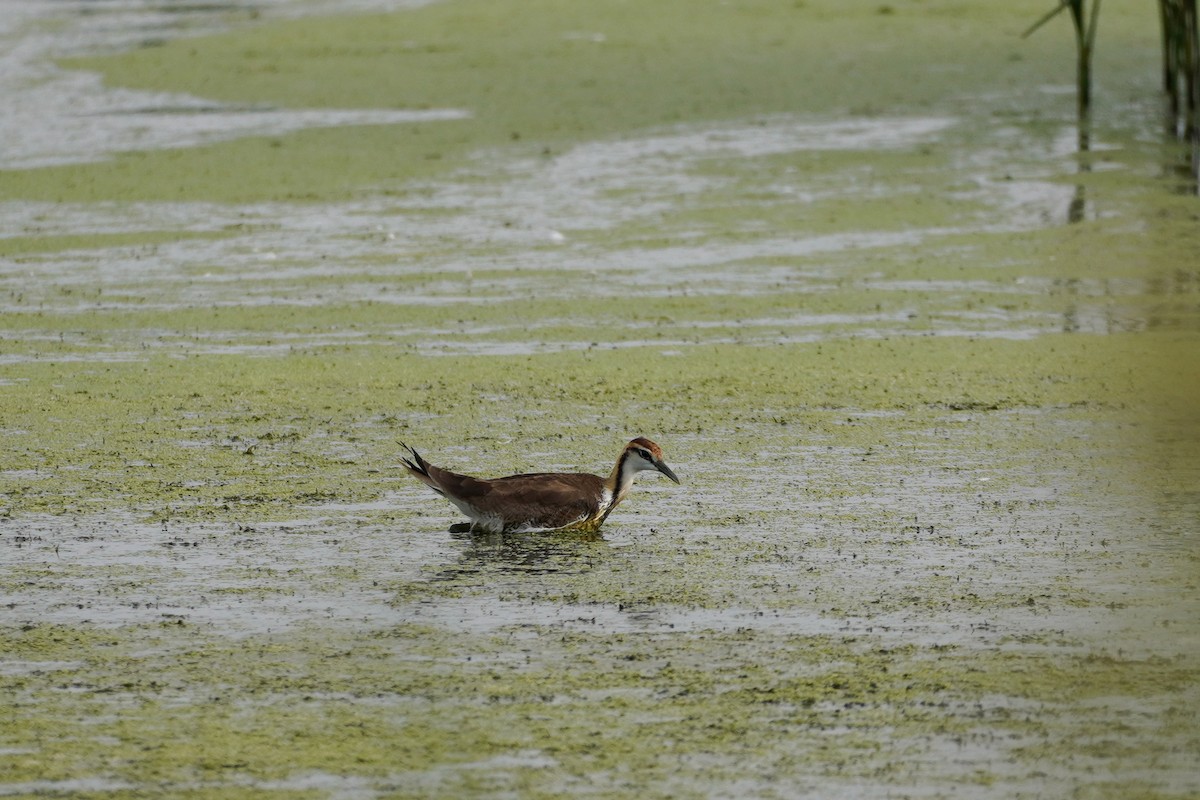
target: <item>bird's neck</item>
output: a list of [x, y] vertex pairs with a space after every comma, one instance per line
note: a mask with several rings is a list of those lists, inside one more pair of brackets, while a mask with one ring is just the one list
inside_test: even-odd
[[636, 471], [630, 465], [628, 451], [624, 451], [618, 459], [614, 467], [605, 482], [605, 488], [611, 493], [613, 506], [620, 502], [627, 493], [632, 485]]

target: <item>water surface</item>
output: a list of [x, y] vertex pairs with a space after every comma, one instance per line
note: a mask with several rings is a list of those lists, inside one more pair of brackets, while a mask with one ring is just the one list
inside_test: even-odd
[[[3, 22], [1, 91], [15, 111], [0, 122], [0, 578], [1, 794], [42, 796], [533, 797], [580, 793], [608, 797], [1188, 797], [1196, 795], [1200, 438], [1196, 200], [1172, 170], [1178, 154], [1156, 138], [1156, 23], [1134, 4], [1106, 3], [1095, 149], [1084, 162], [1075, 152], [1064, 38], [1016, 39], [1041, 6], [988, 3], [966, 12], [906, 4], [848, 9], [839, 4], [687, 6], [499, 4], [442, 4], [20, 5]], [[603, 472], [632, 435], [658, 440], [683, 485], [643, 477], [600, 536], [448, 534], [455, 510], [402, 473], [400, 439], [439, 464], [485, 475], [559, 469]]]

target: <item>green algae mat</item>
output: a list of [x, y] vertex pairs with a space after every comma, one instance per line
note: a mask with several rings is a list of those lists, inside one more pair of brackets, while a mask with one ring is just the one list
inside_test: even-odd
[[[1188, 798], [1200, 795], [1200, 541], [1200, 205], [1158, 130], [1157, 17], [1139, 3], [1106, 2], [1101, 17], [1093, 152], [1076, 154], [1068, 26], [1019, 39], [1044, 3], [481, 2], [451, 0], [404, 9], [194, 7], [159, 16], [107, 9], [106, 26], [64, 10], [15, 28], [11, 107], [46, 128], [0, 156], [0, 797], [721, 797]], [[683, 484], [643, 477], [597, 536], [549, 532], [496, 536], [448, 533], [457, 511], [403, 473], [401, 440], [437, 464], [485, 476], [544, 470], [608, 471], [621, 445], [638, 434], [658, 441]]]

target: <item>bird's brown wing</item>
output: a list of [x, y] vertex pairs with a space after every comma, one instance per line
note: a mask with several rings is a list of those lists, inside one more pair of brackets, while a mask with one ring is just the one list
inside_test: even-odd
[[500, 518], [506, 526], [528, 525], [550, 528], [561, 527], [598, 515], [604, 483], [600, 477], [584, 473], [542, 473], [524, 474], [489, 480], [479, 479], [431, 465], [412, 448], [405, 446], [412, 456], [402, 460], [409, 472], [435, 491], [459, 503], [469, 505], [482, 516]]
[[457, 481], [452, 491], [455, 497], [470, 504], [484, 514], [500, 516], [507, 524], [529, 524], [539, 527], [553, 528], [568, 525], [597, 514], [604, 483], [600, 477], [584, 473], [542, 473], [518, 475], [492, 480], [479, 480], [449, 473]]

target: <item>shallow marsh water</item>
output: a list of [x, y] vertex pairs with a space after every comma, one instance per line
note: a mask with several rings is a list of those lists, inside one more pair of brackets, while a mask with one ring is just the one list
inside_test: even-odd
[[[1104, 4], [1096, 145], [1084, 172], [1074, 152], [1068, 33], [1015, 38], [1045, 4], [756, 5], [495, 3], [354, 4], [377, 15], [306, 16], [348, 8], [280, 2], [149, 14], [142, 5], [71, 6], [5, 30], [6, 92], [26, 114], [0, 171], [0, 564], [1, 795], [172, 796], [1193, 797], [1200, 793], [1197, 658], [1200, 647], [1200, 209], [1155, 133], [1156, 28], [1138, 3]], [[644, 478], [598, 537], [449, 535], [453, 509], [399, 473], [400, 438], [442, 464], [488, 475], [535, 469], [602, 469], [636, 433], [659, 440], [684, 485]]]

